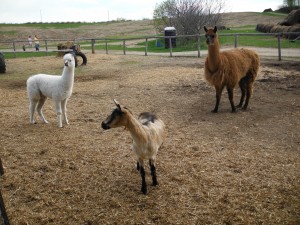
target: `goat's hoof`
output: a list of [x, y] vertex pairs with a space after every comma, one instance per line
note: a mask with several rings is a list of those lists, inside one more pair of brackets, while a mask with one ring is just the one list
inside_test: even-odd
[[217, 111], [219, 110], [215, 110], [215, 109], [210, 112], [215, 113], [219, 112]]

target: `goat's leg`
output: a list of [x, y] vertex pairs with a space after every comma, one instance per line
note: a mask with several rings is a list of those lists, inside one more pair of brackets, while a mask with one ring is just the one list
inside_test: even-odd
[[233, 99], [234, 93], [233, 94], [233, 89], [234, 88], [230, 87], [227, 86], [228, 97], [231, 105], [232, 111], [233, 113], [237, 111], [236, 110]]
[[37, 107], [37, 111], [39, 115], [42, 122], [47, 124], [48, 122], [45, 118], [42, 111], [43, 106], [47, 98], [48, 97], [43, 96], [43, 98], [42, 96], [38, 102]]
[[141, 190], [143, 194], [147, 194], [147, 187], [146, 180], [145, 176], [146, 176], [143, 162], [140, 160], [139, 159], [140, 171], [140, 172], [142, 180], [142, 185]]
[[140, 165], [138, 161], [137, 162], [137, 167], [136, 167], [139, 172], [140, 169]]
[[215, 107], [212, 111], [213, 113], [217, 113], [218, 111], [218, 109], [221, 97], [222, 91], [223, 91], [223, 87], [215, 87], [216, 93], [216, 102]]
[[62, 111], [64, 122], [67, 124], [69, 124], [67, 117], [67, 108], [66, 107], [68, 99], [67, 98], [63, 100], [62, 99], [61, 104]]
[[62, 125], [62, 112], [61, 105], [61, 101], [55, 100], [55, 105], [57, 114], [58, 122], [58, 127], [60, 127], [61, 129]]
[[153, 186], [157, 186], [158, 185], [156, 173], [155, 161], [154, 159], [150, 159], [149, 162], [150, 167], [151, 171], [152, 179], [152, 184]]
[[30, 123], [32, 124], [36, 124], [36, 121], [34, 119], [34, 115], [38, 101], [39, 100], [34, 99], [30, 99], [29, 111], [30, 117]]

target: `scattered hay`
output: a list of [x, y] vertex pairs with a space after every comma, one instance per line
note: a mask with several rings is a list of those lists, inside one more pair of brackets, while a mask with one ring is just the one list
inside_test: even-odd
[[[46, 125], [42, 124], [30, 125], [28, 115], [28, 101], [25, 88], [8, 89], [0, 82], [0, 112], [1, 125], [0, 136], [0, 153], [5, 169], [5, 175], [0, 180], [0, 186], [11, 224], [219, 224], [299, 224], [300, 220], [299, 127], [299, 90], [293, 89], [289, 91], [277, 88], [295, 81], [299, 83], [299, 72], [296, 67], [284, 68], [284, 63], [279, 63], [274, 66], [271, 62], [262, 62], [258, 82], [255, 83], [251, 109], [247, 112], [228, 113], [228, 101], [224, 95], [221, 101], [222, 107], [218, 114], [210, 114], [210, 107], [213, 101], [214, 89], [204, 82], [203, 59], [181, 57], [177, 58], [101, 55], [92, 54], [89, 65], [76, 70], [75, 75], [74, 93], [68, 104], [70, 125], [58, 130], [52, 103], [47, 104], [44, 111], [50, 123]], [[118, 129], [105, 132], [100, 129], [100, 123], [114, 107], [111, 98], [116, 98], [136, 112], [153, 111], [164, 120], [169, 134], [157, 157], [158, 188], [149, 186], [149, 194], [145, 196], [140, 193], [140, 176], [135, 167], [136, 160], [131, 149], [131, 139], [128, 133]], [[61, 71], [60, 59], [56, 57], [47, 57], [42, 66], [29, 59], [19, 59], [9, 60], [7, 64], [9, 71], [16, 76], [26, 71], [37, 73], [42, 70], [52, 72]], [[7, 73], [6, 80], [13, 85], [15, 81]], [[147, 183], [151, 183], [150, 171], [147, 167]], [[273, 82], [259, 82], [259, 79], [269, 79]], [[236, 98], [240, 98], [238, 90]]]

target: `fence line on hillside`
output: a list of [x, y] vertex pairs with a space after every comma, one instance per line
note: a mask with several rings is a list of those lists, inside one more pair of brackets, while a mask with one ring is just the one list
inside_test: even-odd
[[[114, 42], [121, 42], [123, 47], [123, 54], [126, 55], [126, 43], [131, 42], [129, 41], [145, 40], [145, 50], [144, 55], [147, 56], [149, 52], [148, 47], [149, 40], [154, 40], [163, 39], [168, 41], [169, 47], [169, 56], [172, 57], [174, 48], [172, 45], [172, 39], [180, 40], [178, 39], [183, 38], [189, 39], [193, 38], [197, 39], [197, 45], [193, 51], [197, 51], [197, 57], [202, 57], [201, 42], [202, 38], [205, 38], [203, 34], [199, 34], [195, 35], [188, 35], [166, 36], [150, 36], [130, 38], [79, 38], [71, 40], [69, 39], [41, 39], [39, 43], [44, 43], [45, 49], [38, 52], [43, 52], [47, 55], [52, 52], [69, 52], [73, 50], [59, 50], [51, 48], [49, 44], [51, 42], [61, 42], [72, 41], [75, 43], [85, 42], [89, 42], [91, 44], [85, 44], [85, 46], [91, 46], [91, 50], [94, 55], [96, 53], [96, 49], [97, 43], [105, 43], [105, 50], [106, 54], [109, 54], [109, 43]], [[250, 36], [272, 36], [277, 37], [277, 54], [278, 60], [282, 60], [282, 53], [281, 40], [283, 36], [296, 35], [300, 36], [300, 32], [282, 32], [278, 33], [246, 33], [224, 34], [219, 34], [220, 37], [225, 36], [234, 37], [234, 48], [238, 48], [238, 37]], [[32, 53], [37, 51], [31, 50], [17, 50], [18, 43], [21, 46], [28, 44], [28, 40], [13, 40], [11, 41], [0, 41], [0, 46], [11, 46], [3, 50], [0, 49], [0, 52], [9, 53], [13, 53], [15, 58], [17, 57], [17, 53]], [[299, 56], [296, 52], [296, 56], [300, 57], [300, 48], [299, 50]], [[57, 48], [57, 43], [55, 47]]]

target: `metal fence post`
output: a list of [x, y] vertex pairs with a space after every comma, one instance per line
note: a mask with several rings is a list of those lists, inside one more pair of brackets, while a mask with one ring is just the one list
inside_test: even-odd
[[281, 36], [279, 32], [277, 35], [278, 43], [278, 60], [281, 61], [281, 49], [280, 36]]

